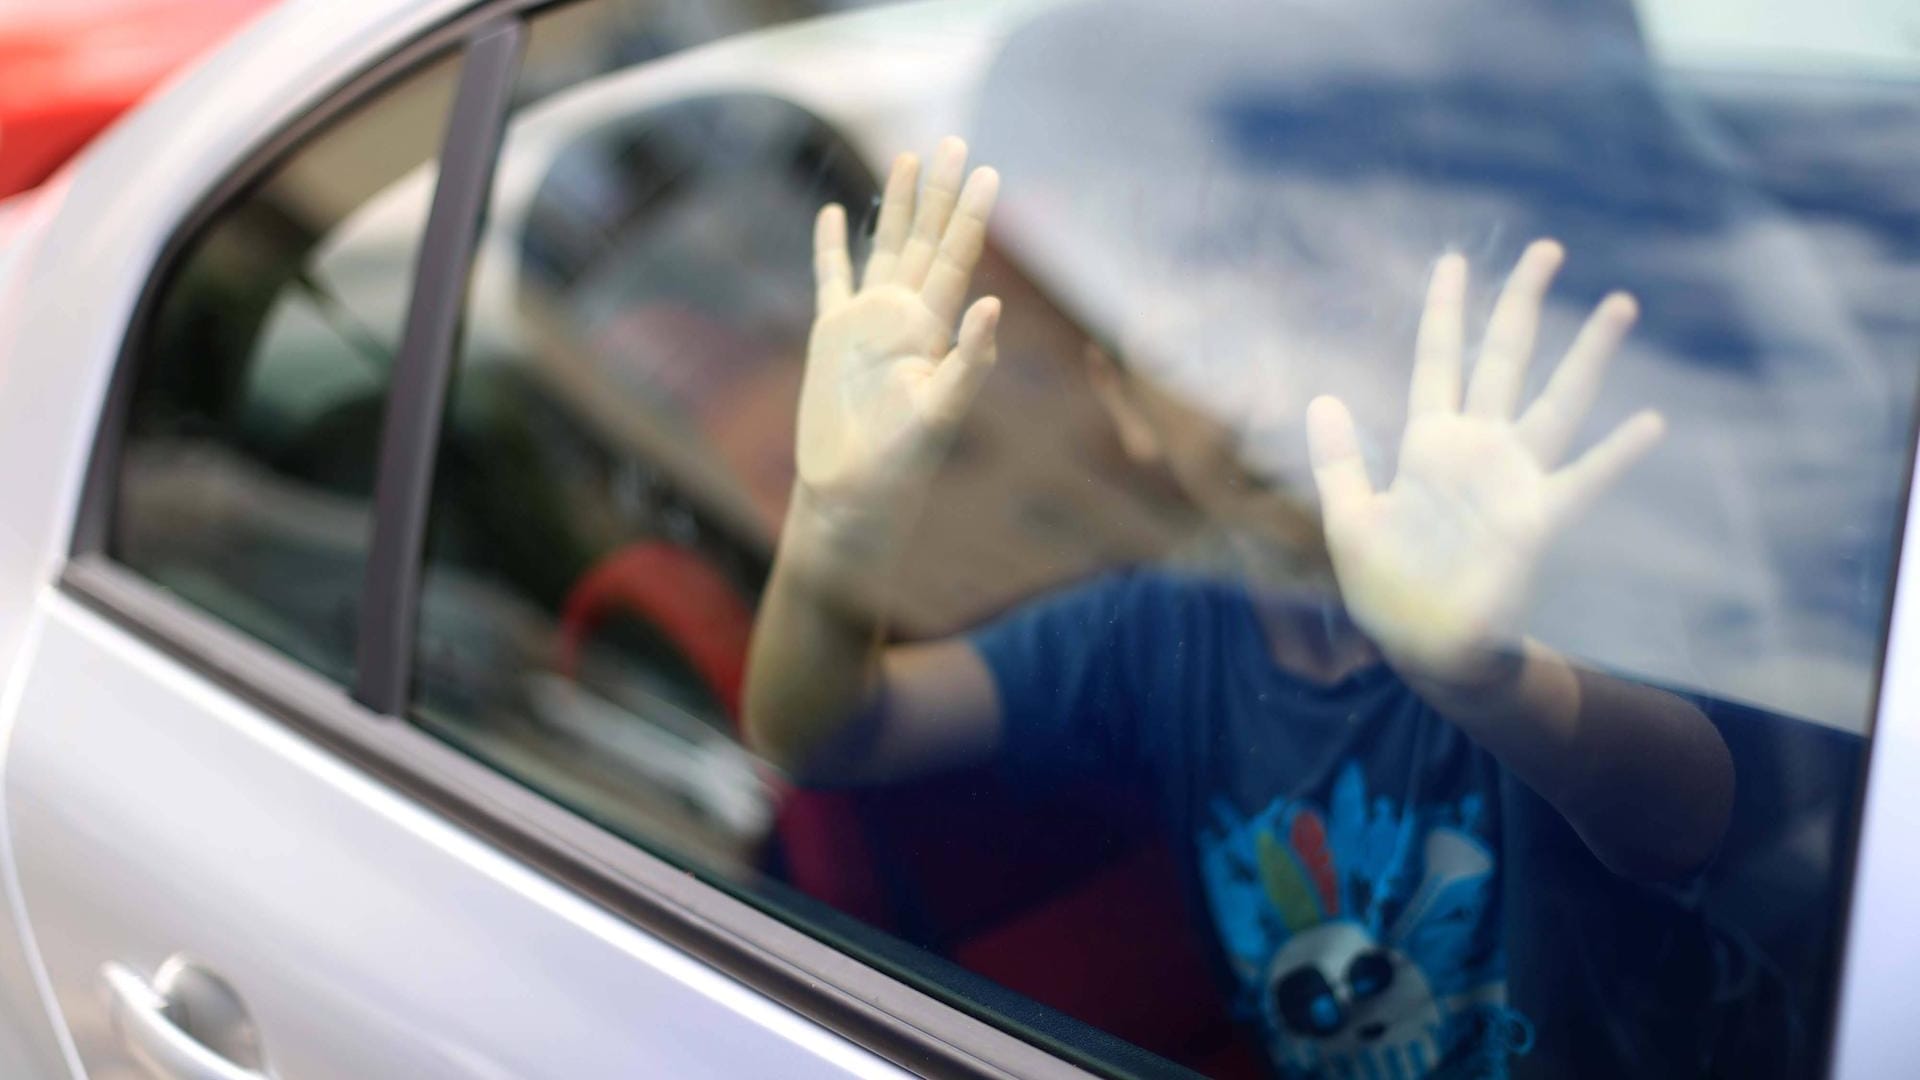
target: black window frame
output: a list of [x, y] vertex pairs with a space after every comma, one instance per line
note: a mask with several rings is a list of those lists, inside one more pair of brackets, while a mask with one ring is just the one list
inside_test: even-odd
[[[891, 976], [666, 862], [438, 740], [406, 719], [427, 512], [445, 402], [456, 362], [458, 322], [531, 14], [579, 0], [493, 0], [459, 13], [314, 95], [313, 106], [247, 151], [168, 232], [122, 333], [87, 465], [60, 588], [66, 595], [321, 747], [599, 907], [906, 1070], [935, 1078], [1090, 1077], [1087, 1069]], [[373, 531], [358, 617], [356, 686], [347, 688], [171, 594], [108, 556], [129, 415], [147, 332], [176, 271], [204, 231], [243, 194], [330, 124], [442, 54], [459, 60], [459, 74], [379, 440]], [[1112, 1055], [1150, 1073], [1192, 1074], [1112, 1038]]]

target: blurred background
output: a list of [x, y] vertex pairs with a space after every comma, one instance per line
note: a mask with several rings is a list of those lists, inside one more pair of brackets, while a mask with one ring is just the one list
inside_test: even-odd
[[190, 61], [222, 42], [273, 0], [69, 0], [56, 4], [35, 0], [0, 0], [0, 200], [37, 186], [113, 120]]

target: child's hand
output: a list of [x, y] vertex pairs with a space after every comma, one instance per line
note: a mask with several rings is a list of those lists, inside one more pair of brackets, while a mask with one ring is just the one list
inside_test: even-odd
[[1523, 254], [1496, 304], [1462, 405], [1463, 314], [1468, 265], [1458, 254], [1442, 257], [1434, 272], [1417, 342], [1407, 424], [1396, 474], [1386, 491], [1374, 491], [1361, 458], [1350, 412], [1336, 398], [1320, 397], [1308, 406], [1308, 437], [1330, 555], [1347, 609], [1404, 677], [1465, 692], [1498, 679], [1517, 643], [1532, 576], [1547, 542], [1661, 438], [1665, 422], [1653, 410], [1635, 414], [1575, 461], [1556, 469], [1598, 391], [1605, 366], [1637, 316], [1636, 303], [1626, 294], [1610, 295], [1590, 317], [1539, 398], [1515, 418], [1545, 293], [1564, 256], [1558, 243], [1538, 240]]
[[955, 344], [954, 327], [984, 244], [987, 219], [997, 195], [998, 176], [991, 168], [976, 168], [961, 187], [968, 149], [959, 138], [948, 138], [938, 147], [924, 193], [916, 200], [917, 160], [909, 153], [896, 160], [883, 197], [873, 251], [858, 289], [854, 286], [844, 208], [828, 205], [815, 224], [818, 303], [799, 408], [796, 461], [802, 496], [831, 533], [844, 533], [867, 553], [904, 525], [910, 504], [938, 468], [940, 451], [995, 360], [995, 332], [1000, 312], [998, 300], [984, 297], [967, 310]]

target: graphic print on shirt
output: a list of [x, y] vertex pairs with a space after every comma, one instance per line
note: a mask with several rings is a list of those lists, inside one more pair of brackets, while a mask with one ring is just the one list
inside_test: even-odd
[[1327, 808], [1281, 798], [1247, 818], [1220, 800], [1198, 839], [1204, 891], [1239, 989], [1236, 1004], [1244, 1016], [1259, 1018], [1274, 1060], [1291, 1075], [1381, 1078], [1502, 1075], [1508, 1052], [1523, 1051], [1530, 1038], [1525, 1022], [1504, 1007], [1505, 987], [1499, 933], [1494, 850], [1482, 839], [1484, 804], [1477, 793], [1436, 805], [1399, 806], [1382, 796], [1369, 801], [1359, 763], [1349, 763], [1336, 779]]

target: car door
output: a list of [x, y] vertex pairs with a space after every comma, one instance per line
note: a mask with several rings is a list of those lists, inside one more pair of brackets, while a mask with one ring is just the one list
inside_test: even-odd
[[[39, 994], [75, 1070], [103, 1076], [1257, 1076], [1325, 1049], [1353, 1075], [1404, 1075], [1428, 1036], [1366, 1048], [1392, 1026], [1354, 1019], [1377, 962], [1282, 963], [1289, 934], [1340, 909], [1403, 973], [1410, 1024], [1445, 1004], [1457, 1029], [1499, 1022], [1517, 1075], [1650, 1072], [1726, 1075], [1886, 1075], [1908, 1057], [1909, 884], [1913, 581], [1890, 594], [1911, 481], [1915, 249], [1901, 239], [1908, 82], [1773, 72], [1782, 41], [1734, 50], [1737, 20], [1642, 20], [1627, 6], [1271, 2], [474, 0], [293, 0], [84, 159], [1, 327], [40, 309], [0, 369], [0, 639], [8, 889], [21, 931], [10, 1004]], [[797, 789], [750, 756], [734, 732], [747, 641], [793, 483], [793, 420], [812, 307], [810, 220], [829, 201], [869, 228], [888, 161], [954, 132], [1003, 173], [1003, 193], [975, 284], [1004, 299], [1000, 365], [957, 435], [905, 565], [836, 599], [888, 605], [896, 642], [1015, 626], [1042, 596], [1143, 567], [1307, 597], [1308, 631], [1335, 626], [1300, 418], [1316, 392], [1350, 401], [1371, 455], [1398, 423], [1423, 275], [1442, 250], [1467, 250], [1480, 283], [1550, 229], [1569, 252], [1540, 331], [1563, 344], [1608, 288], [1642, 296], [1644, 320], [1615, 362], [1596, 416], [1662, 409], [1669, 441], [1562, 539], [1528, 626], [1567, 657], [1696, 702], [1729, 748], [1738, 781], [1726, 842], [1684, 887], [1625, 885], [1549, 812], [1525, 818], [1500, 893], [1509, 941], [1499, 979], [1464, 988], [1452, 922], [1482, 924], [1486, 874], [1430, 875], [1405, 909], [1347, 871], [1424, 847], [1385, 842], [1390, 808], [1212, 800], [1170, 844], [1161, 801], [1087, 775], [1101, 740], [857, 791]], [[1171, 433], [1221, 488], [1264, 495], [1288, 559], [1214, 532], [1170, 463]], [[1119, 364], [1151, 414], [1125, 418], [1087, 375]], [[1122, 622], [1096, 617], [1045, 636], [1076, 649]], [[1861, 886], [1850, 896], [1870, 740]], [[1493, 810], [1463, 798], [1449, 822]]]
[[[399, 482], [438, 431], [421, 373], [448, 351], [503, 107], [524, 43], [518, 16], [481, 14], [403, 44], [260, 146], [173, 228], [129, 325], [96, 445], [74, 553], [23, 620], [8, 702], [7, 811], [26, 934], [75, 1069], [96, 1076], [897, 1076], [905, 1062], [931, 1072], [979, 1073], [1048, 1059], [964, 1017], [905, 1020], [922, 999], [889, 979], [847, 992], [858, 966], [641, 854], [372, 707], [369, 668], [393, 662], [368, 643], [369, 625], [389, 617], [378, 555], [426, 495]], [[960, 1051], [969, 1031], [1001, 1049]]]

